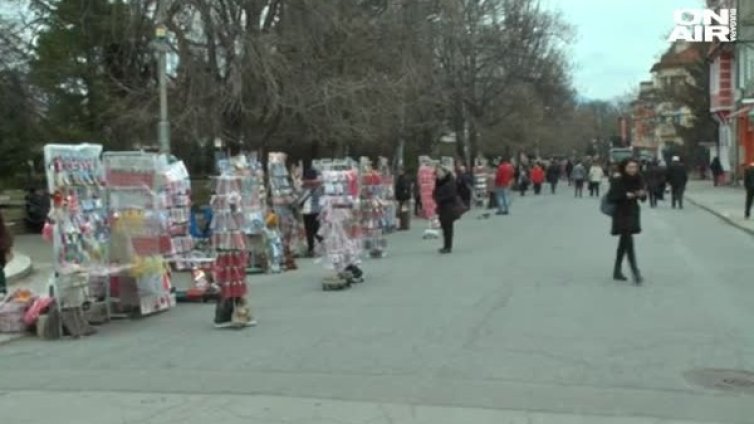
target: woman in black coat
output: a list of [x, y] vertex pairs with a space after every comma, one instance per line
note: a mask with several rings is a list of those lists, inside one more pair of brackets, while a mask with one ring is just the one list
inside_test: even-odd
[[612, 219], [612, 225], [611, 234], [619, 237], [619, 241], [616, 256], [613, 278], [618, 281], [626, 281], [627, 279], [622, 271], [622, 261], [627, 255], [634, 281], [638, 286], [643, 281], [637, 265], [634, 246], [633, 235], [641, 233], [640, 216], [640, 206], [638, 202], [646, 200], [647, 195], [642, 177], [639, 173], [639, 163], [633, 159], [626, 159], [618, 167], [619, 174], [612, 178], [610, 189], [607, 195], [607, 200], [615, 205], [615, 209]]
[[437, 177], [434, 193], [434, 199], [437, 205], [437, 212], [443, 234], [443, 247], [438, 251], [442, 254], [446, 254], [451, 253], [453, 241], [454, 221], [458, 219], [457, 202], [457, 185], [455, 179], [449, 169], [442, 167], [438, 167], [436, 171]]

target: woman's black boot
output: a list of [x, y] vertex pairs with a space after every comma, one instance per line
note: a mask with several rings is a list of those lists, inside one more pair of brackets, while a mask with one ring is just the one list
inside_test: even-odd
[[641, 275], [640, 271], [637, 269], [632, 269], [632, 271], [633, 281], [636, 286], [641, 285], [643, 282], [643, 278]]
[[615, 270], [613, 275], [613, 279], [616, 281], [626, 281], [629, 279], [619, 270]]

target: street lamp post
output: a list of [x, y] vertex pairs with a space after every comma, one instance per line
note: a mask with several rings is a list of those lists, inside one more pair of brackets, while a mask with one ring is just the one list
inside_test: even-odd
[[155, 41], [154, 45], [157, 52], [158, 60], [158, 73], [159, 89], [160, 111], [158, 127], [158, 140], [161, 152], [169, 154], [171, 150], [170, 143], [170, 126], [168, 114], [167, 81], [167, 52], [168, 48], [167, 41], [167, 27], [163, 24], [159, 24], [155, 30]]

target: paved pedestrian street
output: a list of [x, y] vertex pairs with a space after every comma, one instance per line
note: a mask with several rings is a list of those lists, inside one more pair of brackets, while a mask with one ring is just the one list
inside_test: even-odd
[[754, 238], [690, 203], [683, 211], [672, 211], [666, 201], [657, 211], [643, 207], [643, 232], [636, 240], [638, 261], [647, 281], [642, 288], [610, 279], [617, 239], [609, 236], [609, 219], [599, 213], [597, 198], [574, 199], [571, 190], [554, 195], [516, 197], [509, 216], [480, 220], [473, 210], [456, 227], [456, 246], [452, 255], [438, 255], [439, 240], [421, 240], [424, 222], [414, 220], [412, 232], [390, 235], [390, 257], [364, 263], [368, 282], [343, 292], [323, 292], [320, 287], [321, 265], [304, 261], [297, 272], [252, 278], [252, 297], [260, 326], [240, 331], [212, 328], [213, 305], [187, 304], [160, 316], [109, 324], [89, 339], [48, 342], [28, 338], [0, 346], [0, 421], [4, 423], [82, 423], [449, 423], [754, 423], [754, 383], [733, 379], [726, 391], [696, 384], [689, 373], [707, 369], [754, 370], [754, 282], [751, 275]]

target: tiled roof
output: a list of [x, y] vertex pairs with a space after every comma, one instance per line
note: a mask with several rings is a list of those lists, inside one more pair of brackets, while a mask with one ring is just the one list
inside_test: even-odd
[[673, 52], [672, 50], [662, 56], [659, 62], [655, 63], [651, 69], [651, 72], [655, 72], [660, 70], [678, 68], [688, 65], [700, 60], [701, 56], [699, 51], [693, 48], [688, 48], [678, 53]]

